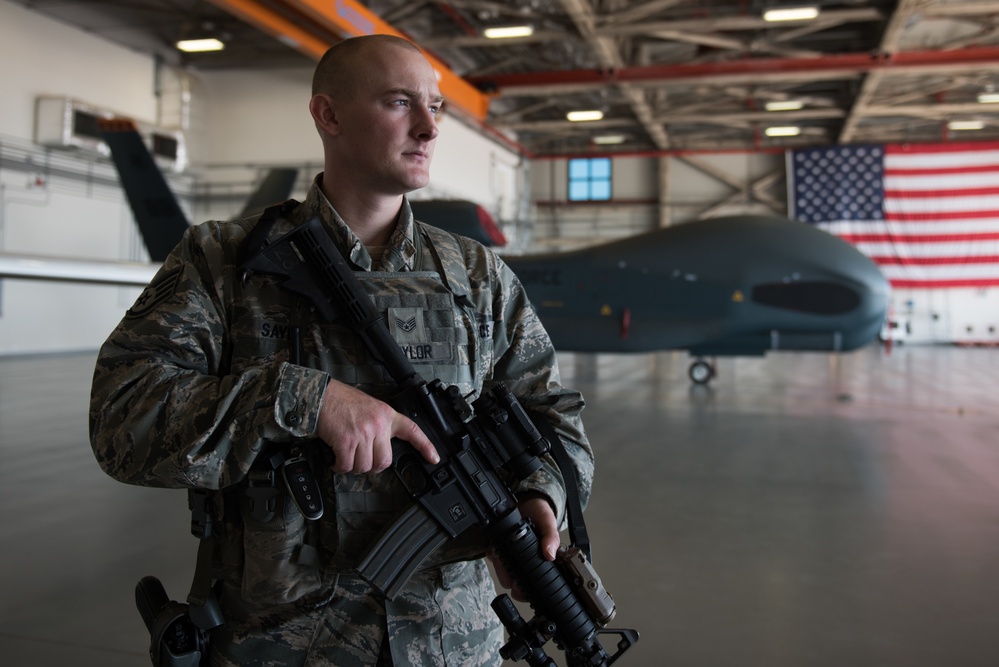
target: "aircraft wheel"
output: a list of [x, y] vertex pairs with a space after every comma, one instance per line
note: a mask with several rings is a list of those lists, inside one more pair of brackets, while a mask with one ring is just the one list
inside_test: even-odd
[[713, 369], [709, 363], [703, 360], [696, 360], [690, 365], [688, 373], [690, 379], [697, 384], [707, 384], [714, 375]]

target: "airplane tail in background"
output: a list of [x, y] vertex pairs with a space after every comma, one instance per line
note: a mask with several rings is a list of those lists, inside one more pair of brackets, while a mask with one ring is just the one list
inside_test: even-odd
[[178, 242], [189, 225], [188, 221], [136, 127], [130, 119], [100, 119], [99, 126], [102, 134], [111, 151], [111, 155], [145, 245], [153, 262], [162, 262]]
[[[153, 262], [162, 262], [179, 241], [190, 224], [133, 121], [121, 118], [99, 120], [100, 130], [111, 151], [111, 155], [145, 245]], [[261, 212], [268, 206], [288, 199], [297, 177], [297, 168], [273, 168], [269, 172], [244, 206], [238, 217], [242, 218]]]
[[439, 228], [471, 238], [490, 247], [503, 246], [507, 243], [507, 239], [490, 214], [478, 204], [464, 200], [410, 200], [411, 208], [416, 219]]
[[240, 219], [260, 213], [269, 206], [287, 200], [291, 193], [299, 171], [294, 168], [272, 168], [257, 189], [251, 196], [236, 218]]

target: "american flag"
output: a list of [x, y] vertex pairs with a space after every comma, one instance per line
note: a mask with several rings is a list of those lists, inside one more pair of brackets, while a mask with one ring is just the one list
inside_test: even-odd
[[789, 151], [788, 158], [789, 217], [813, 223], [853, 244], [876, 262], [895, 288], [919, 288], [987, 287], [999, 285], [999, 142], [918, 145], [852, 145]]

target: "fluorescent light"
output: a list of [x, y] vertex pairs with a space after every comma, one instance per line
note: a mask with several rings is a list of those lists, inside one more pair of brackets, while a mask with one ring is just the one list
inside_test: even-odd
[[950, 121], [948, 124], [948, 129], [961, 131], [966, 130], [979, 130], [984, 129], [985, 125], [983, 121], [972, 120], [970, 121]]
[[819, 11], [817, 7], [795, 7], [793, 8], [787, 8], [771, 9], [764, 12], [763, 16], [764, 20], [772, 22], [783, 21], [794, 21], [815, 19], [818, 15]]
[[526, 37], [532, 35], [534, 31], [533, 26], [527, 25], [520, 25], [516, 26], [508, 26], [487, 28], [483, 31], [483, 35], [487, 38], [492, 39], [499, 39], [521, 37]]
[[576, 122], [580, 122], [601, 120], [604, 115], [602, 111], [598, 110], [581, 110], [579, 111], [571, 111], [567, 113], [566, 117], [569, 121]]
[[594, 144], [605, 145], [621, 144], [625, 142], [627, 138], [625, 135], [619, 134], [614, 135], [606, 135], [596, 136], [591, 139]]
[[197, 52], [216, 51], [224, 49], [224, 45], [220, 40], [213, 38], [201, 39], [183, 40], [176, 42], [176, 48], [182, 51], [189, 52]]
[[800, 133], [800, 127], [794, 126], [775, 126], [766, 128], [765, 133], [767, 137], [783, 137], [798, 136]]
[[770, 101], [765, 104], [765, 109], [768, 111], [785, 111], [798, 110], [803, 108], [803, 102], [799, 100], [786, 100], [782, 101]]
[[999, 93], [991, 92], [986, 93], [980, 93], [977, 98], [977, 102], [984, 104], [999, 103]]

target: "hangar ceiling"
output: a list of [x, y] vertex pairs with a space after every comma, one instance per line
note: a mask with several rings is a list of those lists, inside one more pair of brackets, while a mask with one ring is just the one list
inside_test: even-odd
[[[823, 0], [797, 3], [785, 0], [374, 0], [359, 3], [430, 52], [491, 98], [485, 125], [511, 138], [529, 156], [589, 154], [648, 154], [686, 151], [761, 150], [842, 143], [963, 141], [999, 138], [999, 102], [981, 103], [980, 95], [999, 92], [999, 2], [979, 0]], [[204, 70], [282, 67], [314, 61], [291, 45], [305, 35], [328, 45], [340, 37], [299, 10], [310, 2], [278, 0], [19, 0], [25, 7], [174, 64]], [[222, 37], [228, 48], [215, 53], [181, 54], [171, 46], [178, 38], [210, 35]], [[763, 20], [764, 10], [804, 5], [818, 8], [817, 18], [776, 23]], [[508, 40], [483, 37], [485, 27], [531, 25], [533, 34]], [[282, 17], [282, 30], [245, 18], [258, 9]], [[573, 123], [565, 118], [571, 110], [600, 110], [603, 119]], [[770, 127], [798, 127], [797, 136], [767, 136]], [[766, 105], [778, 101], [801, 107], [771, 112]], [[978, 130], [954, 129], [953, 121], [981, 125]], [[322, 0], [338, 9], [350, 0]], [[241, 19], [229, 12], [239, 5]], [[611, 136], [619, 143], [600, 143]]]

